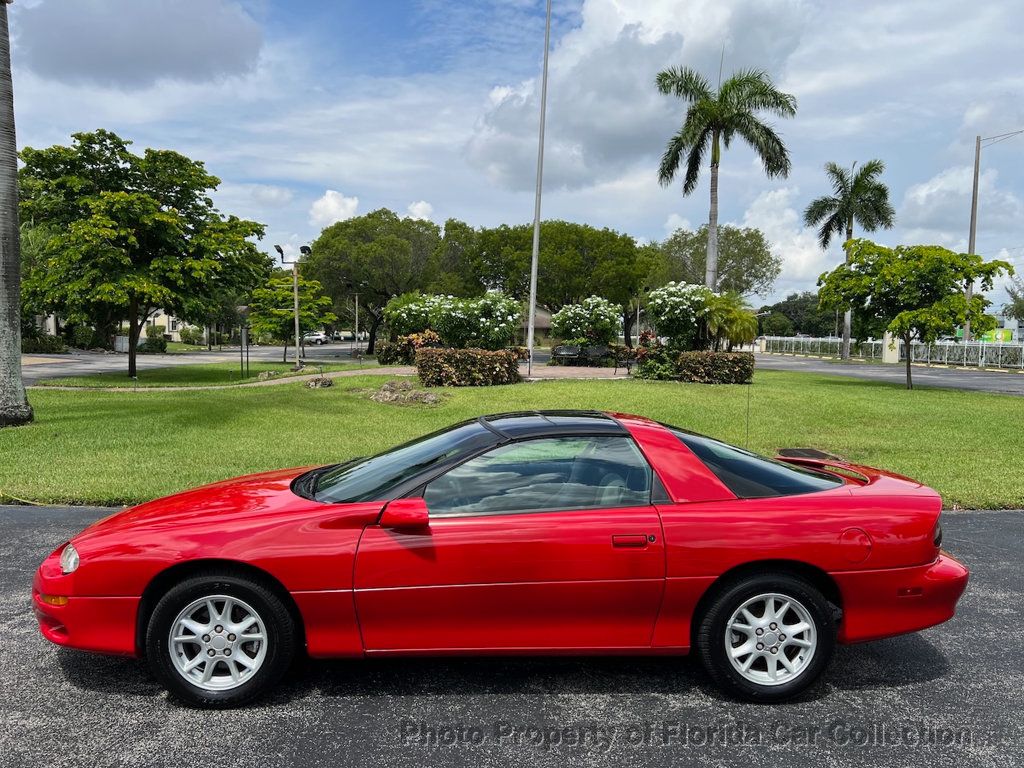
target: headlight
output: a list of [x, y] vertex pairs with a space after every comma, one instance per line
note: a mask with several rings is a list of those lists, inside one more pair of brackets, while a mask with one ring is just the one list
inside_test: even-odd
[[73, 545], [69, 543], [63, 549], [60, 556], [60, 563], [63, 574], [69, 574], [73, 572], [79, 567], [80, 561], [79, 554]]

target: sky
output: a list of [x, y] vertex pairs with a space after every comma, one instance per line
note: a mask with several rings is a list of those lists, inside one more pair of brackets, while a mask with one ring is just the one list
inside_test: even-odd
[[[67, 144], [73, 132], [107, 127], [143, 147], [170, 148], [202, 161], [223, 182], [214, 197], [222, 211], [266, 223], [265, 251], [278, 242], [291, 254], [336, 221], [384, 207], [439, 223], [454, 217], [481, 227], [532, 221], [544, 14], [543, 0], [18, 0], [10, 9], [19, 146]], [[720, 222], [762, 228], [784, 267], [769, 300], [814, 286], [817, 276], [842, 260], [838, 245], [822, 252], [813, 231], [802, 227], [802, 212], [810, 200], [829, 191], [822, 166], [881, 158], [897, 215], [895, 228], [872, 235], [883, 244], [931, 243], [967, 250], [974, 139], [1024, 129], [1024, 53], [1019, 32], [1024, 0], [972, 4], [957, 0], [554, 0], [543, 215], [617, 229], [644, 241], [661, 240], [679, 226], [695, 228], [708, 218], [707, 174], [692, 196], [657, 183], [658, 159], [685, 111], [679, 102], [656, 91], [654, 75], [668, 66], [693, 66], [715, 81], [722, 61], [726, 72], [749, 67], [762, 68], [799, 101], [796, 118], [772, 121], [791, 151], [793, 167], [788, 179], [767, 179], [751, 150], [735, 142], [721, 163]], [[977, 251], [1024, 267], [1024, 138], [1023, 134], [986, 147], [982, 154]], [[991, 296], [999, 305], [1006, 293], [999, 287]]]

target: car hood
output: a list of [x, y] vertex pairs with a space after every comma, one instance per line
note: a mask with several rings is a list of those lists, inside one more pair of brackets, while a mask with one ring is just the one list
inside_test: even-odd
[[296, 495], [291, 490], [291, 481], [310, 468], [302, 467], [249, 475], [222, 481], [153, 500], [115, 513], [95, 523], [80, 533], [74, 540], [78, 541], [127, 529], [158, 529], [189, 524], [261, 517], [282, 512], [299, 511], [319, 505]]

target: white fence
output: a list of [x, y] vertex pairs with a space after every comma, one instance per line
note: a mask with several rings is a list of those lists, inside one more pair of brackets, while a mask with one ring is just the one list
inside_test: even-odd
[[[842, 344], [841, 338], [833, 337], [780, 337], [770, 336], [764, 338], [764, 352], [839, 358]], [[857, 358], [881, 360], [882, 356], [882, 341], [878, 340], [859, 342], [851, 339], [851, 356]]]
[[[915, 363], [985, 368], [1024, 369], [1024, 344], [1018, 343], [957, 342], [947, 341], [928, 344], [914, 341], [910, 346], [911, 361]], [[824, 338], [803, 337], [764, 337], [764, 352], [839, 358], [842, 340], [835, 337]], [[851, 344], [851, 358], [881, 361], [883, 341], [879, 340], [859, 342], [853, 340]], [[906, 345], [899, 341], [899, 360], [906, 360]]]

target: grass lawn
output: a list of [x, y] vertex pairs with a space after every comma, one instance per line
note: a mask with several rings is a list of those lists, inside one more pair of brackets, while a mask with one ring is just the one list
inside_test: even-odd
[[326, 463], [372, 453], [450, 423], [487, 413], [534, 408], [599, 408], [637, 413], [744, 445], [748, 443], [745, 426], [749, 394], [750, 418], [749, 448], [768, 453], [782, 447], [809, 446], [829, 450], [849, 459], [894, 470], [930, 484], [944, 494], [947, 506], [984, 507], [1024, 507], [1024, 437], [1020, 416], [1024, 401], [1011, 396], [932, 389], [907, 391], [896, 385], [801, 373], [758, 371], [753, 386], [714, 386], [634, 381], [552, 381], [493, 388], [446, 390], [441, 405], [407, 406], [370, 402], [365, 391], [386, 381], [381, 375], [337, 379], [333, 388], [311, 391], [296, 383], [260, 388], [181, 392], [141, 391], [137, 393], [31, 390], [37, 421], [26, 427], [0, 430], [0, 499], [109, 504], [135, 502], [233, 475], [282, 467]]
[[250, 377], [243, 379], [240, 375], [240, 367], [238, 361], [213, 363], [179, 364], [162, 368], [139, 370], [136, 383], [128, 378], [125, 371], [121, 371], [63, 378], [44, 379], [39, 381], [38, 386], [55, 386], [93, 388], [116, 388], [187, 386], [210, 386], [234, 384], [256, 380], [261, 372], [275, 371], [279, 373], [275, 378], [318, 373], [321, 369], [325, 372], [363, 367], [367, 367], [366, 363], [342, 363], [308, 364], [302, 371], [297, 373], [290, 370], [293, 363], [251, 361], [249, 368]]

